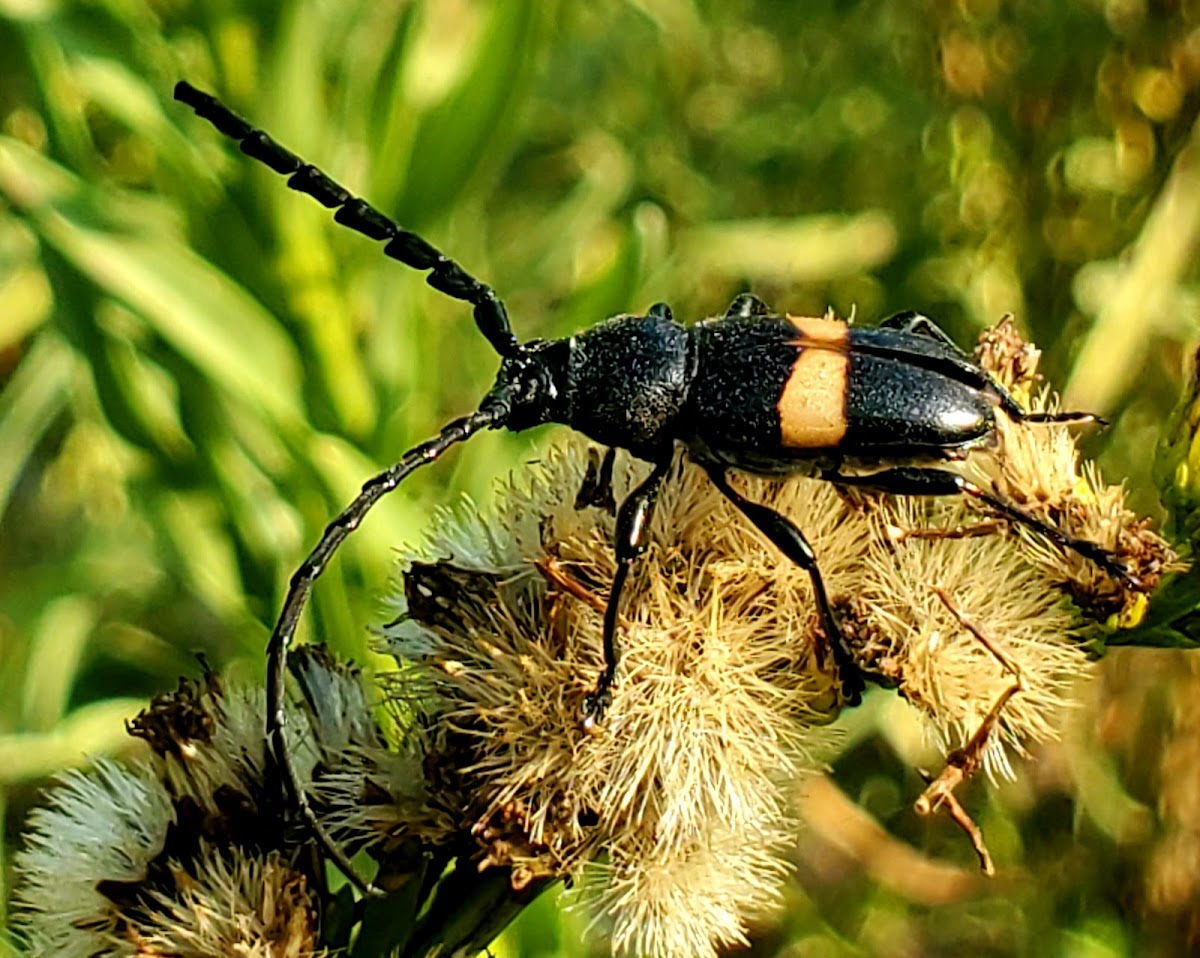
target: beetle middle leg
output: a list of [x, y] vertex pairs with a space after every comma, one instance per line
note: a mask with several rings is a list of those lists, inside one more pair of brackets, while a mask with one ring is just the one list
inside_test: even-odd
[[809, 574], [817, 602], [821, 623], [836, 664], [843, 695], [850, 704], [858, 704], [864, 691], [867, 676], [857, 663], [837, 623], [814, 552], [802, 532], [790, 519], [762, 504], [751, 502], [735, 490], [728, 482], [725, 470], [718, 466], [704, 465], [711, 480], [721, 493], [736, 507], [789, 559]]
[[602, 454], [593, 446], [588, 447], [588, 462], [584, 477], [574, 502], [574, 509], [579, 510], [590, 507], [596, 507], [610, 515], [616, 515], [616, 506], [612, 486], [616, 447], [608, 447]]
[[649, 521], [662, 483], [673, 462], [674, 448], [660, 453], [649, 476], [627, 496], [617, 513], [615, 545], [616, 557], [616, 569], [605, 611], [603, 633], [604, 669], [599, 678], [595, 690], [585, 698], [585, 727], [592, 728], [600, 721], [611, 702], [611, 690], [615, 682], [620, 651], [616, 636], [618, 622], [620, 597], [626, 580], [636, 558], [644, 552]]
[[957, 473], [932, 467], [898, 467], [863, 475], [844, 474], [833, 470], [822, 473], [821, 478], [840, 485], [866, 487], [876, 491], [898, 495], [918, 496], [966, 495], [977, 500], [1002, 516], [1048, 538], [1063, 550], [1072, 551], [1090, 560], [1137, 592], [1143, 590], [1143, 585], [1118, 559], [1114, 554], [1095, 543], [1069, 535], [991, 493]]

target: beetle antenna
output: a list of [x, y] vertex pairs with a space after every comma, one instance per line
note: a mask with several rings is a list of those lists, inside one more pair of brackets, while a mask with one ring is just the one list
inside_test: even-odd
[[194, 87], [185, 81], [179, 81], [174, 89], [174, 97], [188, 106], [200, 117], [207, 120], [223, 134], [239, 142], [242, 152], [288, 178], [287, 186], [310, 196], [329, 209], [336, 209], [334, 220], [377, 241], [386, 241], [383, 253], [412, 268], [430, 272], [425, 279], [429, 285], [451, 297], [472, 304], [476, 325], [499, 355], [506, 358], [516, 354], [521, 347], [511, 330], [505, 307], [491, 287], [473, 277], [455, 262], [418, 235], [405, 229], [361, 198], [357, 197], [316, 167], [306, 162], [231, 110], [213, 96]]
[[398, 462], [366, 482], [358, 495], [326, 528], [319, 542], [291, 578], [287, 595], [268, 644], [268, 664], [266, 694], [266, 737], [268, 750], [314, 838], [344, 875], [364, 894], [375, 894], [375, 889], [358, 875], [348, 857], [334, 841], [309, 802], [286, 741], [285, 681], [287, 670], [287, 654], [301, 614], [315, 581], [324, 571], [334, 553], [379, 499], [392, 491], [418, 467], [434, 462], [453, 445], [464, 441], [484, 428], [500, 428], [507, 422], [511, 412], [511, 398], [507, 389], [494, 389], [476, 412], [451, 422], [434, 437], [409, 450]]

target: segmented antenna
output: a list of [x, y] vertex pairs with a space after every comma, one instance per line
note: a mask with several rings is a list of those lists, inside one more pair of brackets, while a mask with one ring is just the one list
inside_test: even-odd
[[[479, 410], [444, 427], [438, 435], [407, 452], [397, 463], [368, 481], [357, 496], [326, 528], [319, 542], [290, 579], [288, 591], [268, 644], [266, 737], [268, 749], [282, 775], [283, 783], [317, 842], [344, 875], [365, 894], [377, 893], [360, 875], [321, 822], [308, 799], [286, 740], [285, 680], [287, 672], [287, 654], [312, 587], [346, 537], [358, 526], [376, 502], [399, 485], [414, 470], [435, 461], [450, 448], [485, 428], [501, 428], [511, 415], [512, 385], [501, 382], [486, 396]], [[503, 359], [520, 355], [523, 349], [510, 329], [505, 307], [490, 287], [476, 279], [418, 235], [404, 229], [362, 199], [356, 197], [317, 168], [305, 162], [223, 105], [214, 97], [181, 80], [176, 86], [173, 95], [227, 136], [238, 141], [242, 152], [284, 175], [290, 188], [308, 195], [335, 212], [335, 221], [378, 241], [386, 241], [385, 254], [412, 268], [430, 271], [426, 281], [438, 291], [473, 305], [476, 325]]]
[[414, 470], [435, 461], [453, 445], [465, 441], [483, 428], [498, 428], [506, 422], [511, 411], [510, 396], [505, 389], [491, 392], [478, 411], [448, 424], [438, 435], [407, 452], [396, 464], [366, 482], [356, 498], [328, 524], [319, 542], [290, 579], [288, 591], [268, 644], [266, 738], [269, 751], [282, 775], [286, 788], [315, 839], [338, 869], [364, 894], [373, 895], [378, 892], [359, 875], [353, 865], [321, 821], [309, 801], [287, 742], [285, 730], [287, 719], [285, 692], [288, 652], [302, 612], [312, 588], [341, 544], [358, 526], [376, 502], [396, 488]]
[[476, 325], [499, 355], [507, 358], [519, 352], [520, 346], [511, 329], [505, 307], [490, 286], [476, 279], [420, 236], [403, 228], [364, 200], [355, 196], [316, 167], [306, 162], [231, 110], [214, 97], [181, 80], [174, 89], [174, 97], [193, 109], [197, 115], [213, 124], [223, 134], [238, 141], [242, 152], [288, 178], [287, 185], [292, 189], [311, 196], [328, 209], [336, 209], [334, 220], [376, 241], [385, 241], [384, 254], [416, 270], [430, 271], [426, 279], [430, 286], [451, 297], [472, 304]]

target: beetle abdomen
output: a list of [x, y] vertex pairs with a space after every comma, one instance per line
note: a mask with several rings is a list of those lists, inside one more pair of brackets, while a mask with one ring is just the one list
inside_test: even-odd
[[[698, 359], [697, 370], [689, 391], [687, 421], [694, 438], [717, 454], [732, 454], [779, 450], [782, 444], [780, 403], [801, 354], [796, 345], [797, 329], [786, 317], [756, 316], [714, 320], [697, 324], [693, 330]], [[838, 379], [836, 368], [826, 391], [836, 412], [825, 418], [840, 419], [844, 402], [844, 374]], [[845, 354], [836, 353], [834, 358], [844, 366]]]
[[841, 450], [859, 456], [932, 453], [971, 444], [985, 437], [994, 426], [992, 403], [986, 394], [963, 383], [923, 367], [903, 363], [896, 359], [851, 351], [849, 362], [849, 385], [846, 434], [840, 445]]
[[698, 369], [689, 394], [692, 449], [701, 457], [756, 471], [791, 471], [801, 462], [833, 455], [883, 461], [906, 455], [942, 457], [947, 450], [976, 443], [993, 429], [992, 398], [960, 379], [949, 362], [942, 370], [939, 359], [943, 346], [917, 334], [891, 330], [854, 329], [837, 320], [805, 317], [750, 316], [725, 318], [697, 325]]

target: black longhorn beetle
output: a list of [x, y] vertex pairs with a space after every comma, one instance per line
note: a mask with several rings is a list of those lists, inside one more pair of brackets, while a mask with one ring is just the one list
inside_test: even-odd
[[362, 891], [371, 891], [324, 829], [305, 796], [284, 737], [286, 654], [309, 592], [336, 550], [375, 504], [417, 468], [435, 461], [451, 446], [486, 428], [518, 431], [549, 422], [565, 424], [607, 447], [619, 447], [652, 464], [652, 471], [623, 501], [616, 515], [616, 569], [603, 620], [604, 669], [584, 703], [585, 725], [594, 727], [610, 704], [619, 658], [617, 627], [621, 591], [644, 542], [650, 514], [678, 443], [738, 510], [811, 578], [823, 631], [847, 699], [855, 703], [871, 676], [859, 668], [839, 629], [814, 553], [800, 529], [787, 517], [745, 498], [728, 482], [730, 469], [765, 476], [805, 474], [836, 483], [899, 495], [967, 495], [1000, 514], [1093, 561], [1137, 590], [1142, 585], [1113, 555], [1094, 543], [1070, 537], [959, 475], [930, 463], [964, 459], [970, 450], [995, 439], [996, 409], [1020, 423], [1080, 423], [1097, 421], [1090, 413], [1030, 413], [929, 319], [913, 311], [896, 314], [876, 328], [851, 327], [837, 320], [775, 315], [753, 294], [738, 295], [723, 316], [686, 327], [674, 321], [668, 305], [655, 303], [645, 315], [619, 315], [566, 339], [517, 341], [498, 295], [422, 238], [408, 231], [238, 116], [210, 95], [180, 81], [173, 95], [238, 143], [242, 152], [288, 178], [287, 185], [335, 211], [335, 221], [385, 244], [384, 254], [428, 275], [432, 287], [472, 306], [476, 325], [502, 359], [498, 377], [476, 411], [452, 422], [364, 485], [359, 495], [328, 526], [317, 545], [295, 573], [268, 646], [266, 735], [269, 749], [300, 812], [331, 859]]

